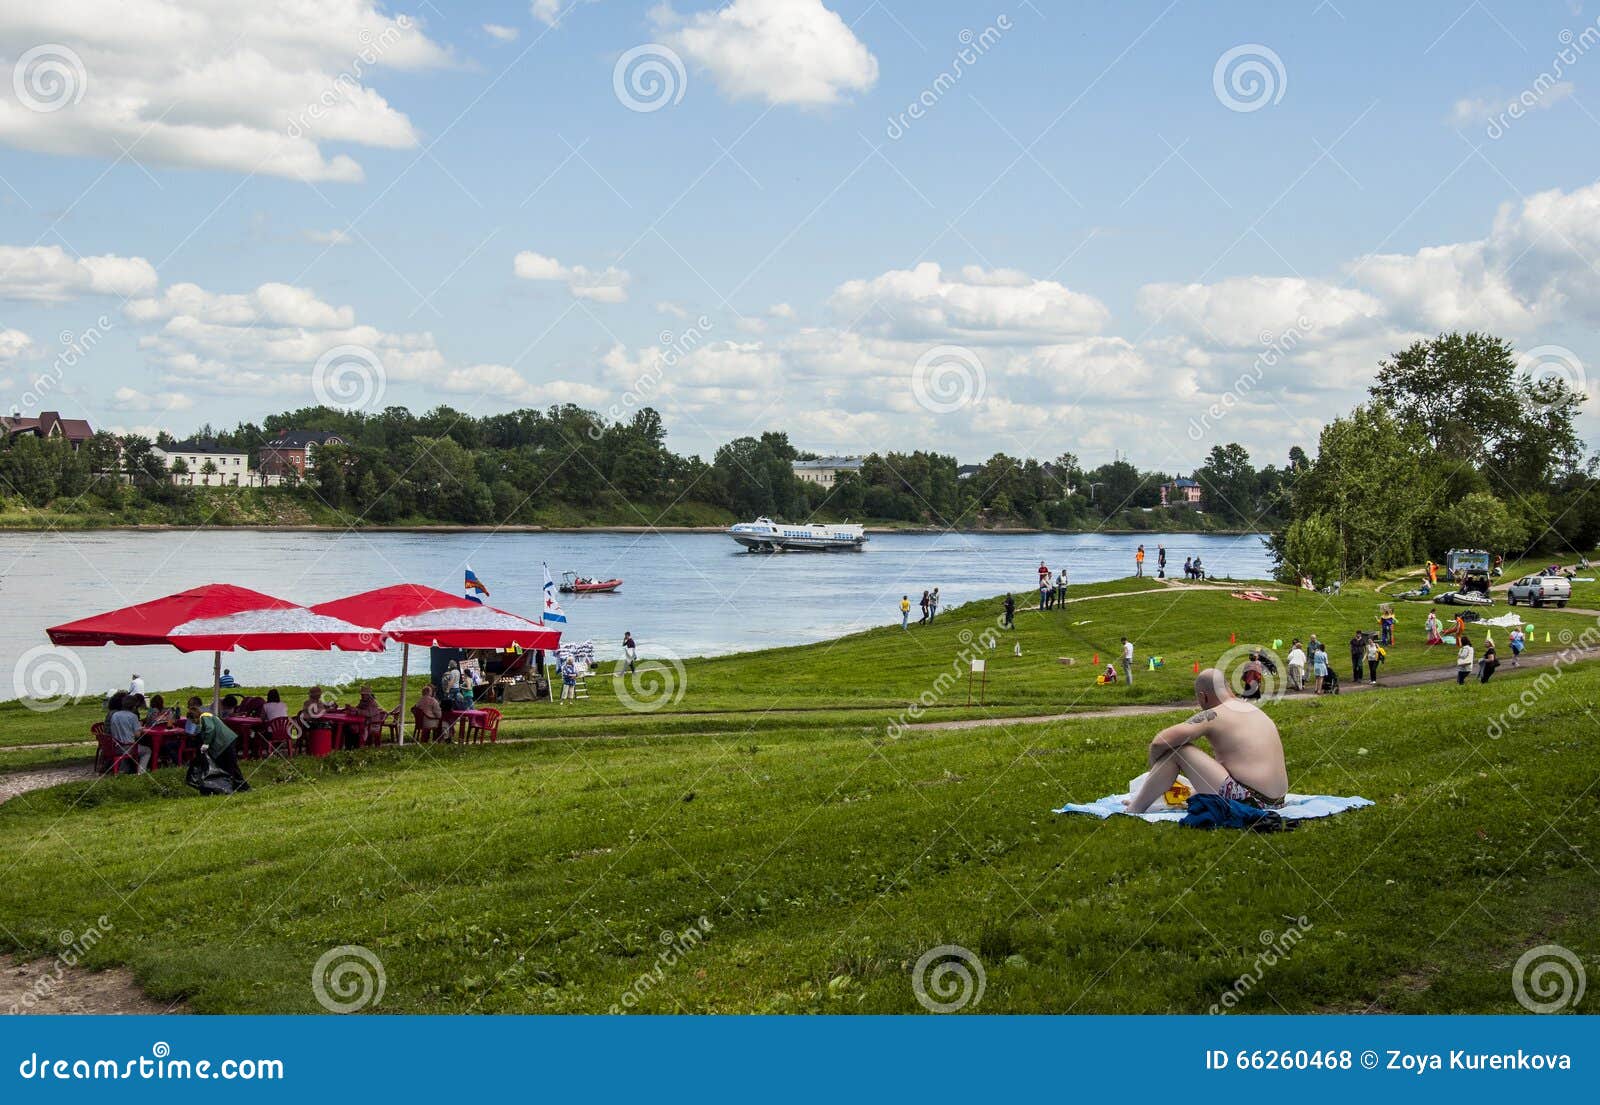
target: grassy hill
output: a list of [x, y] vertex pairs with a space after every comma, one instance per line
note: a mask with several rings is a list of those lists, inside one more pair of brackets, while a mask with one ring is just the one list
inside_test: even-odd
[[[993, 623], [994, 603], [973, 603], [912, 632], [883, 627], [824, 644], [685, 663], [654, 674], [675, 681], [659, 711], [630, 711], [610, 678], [593, 679], [594, 698], [564, 712], [545, 703], [515, 706], [503, 734], [546, 739], [471, 748], [424, 746], [255, 765], [250, 795], [210, 802], [191, 795], [175, 771], [64, 785], [0, 805], [0, 945], [49, 956], [61, 930], [112, 921], [89, 965], [128, 964], [149, 993], [203, 1012], [318, 1011], [310, 980], [314, 962], [334, 946], [363, 945], [386, 970], [383, 1012], [774, 1011], [902, 1012], [920, 1009], [910, 983], [918, 957], [939, 944], [970, 948], [987, 974], [979, 1012], [1203, 1012], [1247, 974], [1242, 1011], [1517, 1011], [1508, 970], [1525, 948], [1557, 942], [1590, 959], [1600, 950], [1593, 854], [1600, 840], [1591, 746], [1600, 666], [1503, 673], [1487, 686], [1443, 684], [1275, 703], [1295, 790], [1368, 796], [1378, 806], [1273, 837], [1053, 816], [1052, 807], [1124, 789], [1161, 717], [1117, 717], [971, 729], [907, 729], [904, 715]], [[1186, 696], [1192, 659], [1208, 664], [1236, 645], [1319, 631], [1339, 660], [1344, 637], [1375, 614], [1374, 595], [1281, 593], [1280, 603], [1246, 603], [1224, 593], [1137, 588], [1121, 580], [1061, 612], [1024, 612], [990, 657], [990, 707], [966, 707], [963, 686], [936, 691], [922, 721], [1175, 701]], [[1093, 688], [1086, 653], [1107, 654], [1123, 631], [1167, 662], [1129, 687]], [[0, 710], [6, 740], [78, 732], [89, 706], [42, 715]], [[1422, 612], [1407, 608], [1392, 671], [1451, 663], [1415, 642]], [[1577, 613], [1535, 614], [1558, 638], [1594, 621]], [[1263, 969], [1260, 955], [1293, 930], [1293, 949]]]

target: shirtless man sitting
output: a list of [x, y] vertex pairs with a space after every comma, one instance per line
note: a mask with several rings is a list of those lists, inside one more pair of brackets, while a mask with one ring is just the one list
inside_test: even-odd
[[[1124, 804], [1128, 813], [1141, 813], [1149, 809], [1183, 772], [1198, 793], [1210, 793], [1265, 809], [1281, 808], [1289, 787], [1282, 743], [1274, 721], [1256, 706], [1233, 696], [1221, 671], [1208, 667], [1195, 678], [1195, 692], [1200, 711], [1185, 721], [1162, 730], [1149, 744], [1149, 773], [1141, 789]], [[1209, 742], [1214, 756], [1194, 746], [1201, 737]]]

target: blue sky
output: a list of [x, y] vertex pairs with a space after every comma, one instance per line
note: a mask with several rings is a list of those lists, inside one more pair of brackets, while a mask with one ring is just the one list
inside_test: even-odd
[[[1271, 461], [1360, 398], [1381, 355], [1443, 328], [1484, 327], [1533, 352], [1529, 368], [1585, 385], [1600, 305], [1600, 43], [1593, 4], [1016, 4], [739, 0], [721, 6], [614, 2], [379, 5], [366, 1], [78, 0], [1, 19], [0, 137], [0, 398], [25, 412], [57, 408], [109, 428], [186, 431], [314, 402], [320, 394], [354, 406], [447, 404], [476, 413], [569, 400], [624, 415], [641, 401], [662, 409], [675, 447], [705, 454], [728, 437], [775, 427], [818, 452], [931, 447], [974, 461], [996, 451], [1103, 461], [1119, 451], [1150, 467], [1187, 471], [1212, 443], [1237, 439]], [[639, 47], [662, 66], [667, 100], [655, 110], [630, 110], [620, 58]]]

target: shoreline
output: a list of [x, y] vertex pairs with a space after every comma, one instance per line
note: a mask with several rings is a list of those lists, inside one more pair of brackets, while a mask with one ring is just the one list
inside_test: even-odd
[[[718, 525], [686, 526], [617, 525], [563, 526], [531, 524], [499, 525], [436, 524], [338, 526], [321, 524], [224, 524], [191, 526], [163, 523], [141, 523], [125, 525], [77, 526], [62, 528], [47, 524], [36, 526], [0, 526], [0, 534], [127, 532], [165, 533], [202, 531], [209, 532], [404, 533], [437, 534], [478, 533], [532, 534], [536, 533], [691, 534], [724, 534], [727, 527]], [[1188, 529], [1166, 528], [1147, 530], [1099, 527], [1088, 529], [1039, 529], [1023, 527], [962, 528], [948, 530], [938, 528], [864, 525], [864, 531], [869, 534], [937, 536], [945, 534], [1012, 536], [1166, 536], [1265, 537], [1269, 534], [1247, 529]]]

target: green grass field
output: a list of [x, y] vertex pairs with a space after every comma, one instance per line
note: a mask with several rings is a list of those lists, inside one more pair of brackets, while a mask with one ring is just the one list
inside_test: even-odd
[[[1124, 789], [1161, 717], [1117, 717], [971, 729], [898, 729], [907, 709], [991, 627], [996, 604], [983, 602], [906, 633], [892, 625], [821, 645], [685, 663], [659, 711], [628, 711], [602, 676], [590, 701], [563, 712], [545, 703], [516, 706], [504, 734], [548, 739], [470, 748], [428, 746], [251, 765], [254, 791], [225, 801], [194, 797], [176, 771], [63, 785], [0, 805], [0, 944], [27, 955], [53, 955], [61, 931], [111, 921], [88, 965], [127, 965], [149, 994], [199, 1012], [317, 1012], [312, 967], [332, 947], [362, 945], [384, 964], [383, 1012], [918, 1011], [912, 968], [924, 951], [949, 943], [972, 950], [987, 975], [979, 1012], [1205, 1012], [1246, 975], [1240, 1011], [1518, 1012], [1508, 972], [1524, 949], [1555, 942], [1590, 960], [1600, 952], [1594, 855], [1600, 836], [1592, 737], [1600, 664], [1503, 673], [1487, 686], [1438, 684], [1275, 704], [1296, 791], [1365, 795], [1378, 805], [1273, 837], [1052, 815], [1052, 807]], [[922, 721], [1170, 702], [1187, 697], [1192, 662], [1212, 663], [1234, 646], [1320, 632], [1337, 661], [1351, 629], [1376, 615], [1376, 596], [1352, 591], [1336, 599], [1284, 590], [1279, 603], [1246, 603], [1219, 592], [1148, 590], [1044, 613], [1024, 611], [990, 657], [989, 707], [965, 707], [964, 683], [937, 692]], [[1089, 653], [1108, 655], [1123, 632], [1167, 663], [1129, 687], [1093, 688]], [[0, 715], [11, 744], [73, 738], [93, 712], [88, 706], [37, 715], [9, 706]], [[1390, 672], [1451, 665], [1417, 642], [1423, 608], [1402, 629]], [[1593, 622], [1575, 613], [1539, 615], [1558, 637]], [[1293, 930], [1292, 951], [1262, 968], [1262, 950]], [[1125, 582], [1097, 585], [1102, 595], [1136, 589]]]

